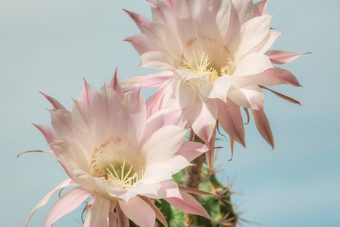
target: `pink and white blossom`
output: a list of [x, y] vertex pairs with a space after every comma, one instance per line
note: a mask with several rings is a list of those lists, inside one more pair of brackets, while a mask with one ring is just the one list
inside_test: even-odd
[[172, 175], [191, 165], [191, 161], [208, 150], [207, 146], [199, 143], [186, 141], [185, 137], [187, 130], [178, 124], [181, 114], [181, 110], [173, 110], [159, 109], [154, 105], [146, 104], [139, 90], [126, 91], [119, 85], [116, 74], [111, 83], [104, 85], [100, 90], [96, 90], [85, 81], [83, 90], [79, 98], [74, 101], [72, 110], [66, 110], [56, 99], [44, 94], [54, 107], [50, 112], [52, 120], [52, 129], [46, 126], [36, 125], [45, 138], [52, 151], [48, 153], [55, 157], [67, 174], [69, 178], [58, 186], [44, 197], [31, 212], [26, 222], [27, 226], [34, 212], [39, 208], [45, 205], [50, 198], [64, 188], [71, 188], [53, 205], [46, 218], [45, 227], [49, 227], [63, 216], [71, 212], [83, 203], [87, 201], [85, 227], [100, 227], [129, 226], [129, 219], [139, 226], [146, 227], [154, 227], [156, 218], [166, 226], [166, 220], [158, 208], [154, 205], [153, 200], [164, 199], [179, 210], [189, 213], [209, 217], [208, 213], [204, 209], [189, 193], [198, 191], [179, 187], [172, 179]]
[[[241, 116], [241, 108], [252, 111], [258, 130], [270, 145], [274, 147], [274, 142], [269, 123], [264, 111], [264, 102], [263, 89], [272, 90], [266, 87], [284, 84], [299, 86], [301, 85], [293, 74], [274, 65], [291, 62], [305, 53], [293, 53], [269, 49], [281, 33], [271, 28], [271, 16], [266, 14], [267, 0], [263, 0], [255, 4], [250, 0], [166, 0], [162, 1], [154, 0], [149, 0], [152, 12], [152, 21], [136, 13], [126, 11], [137, 25], [141, 33], [130, 37], [125, 40], [131, 43], [140, 55], [141, 59], [141, 66], [161, 69], [162, 73], [155, 74], [133, 78], [125, 83], [136, 83], [143, 87], [152, 87], [162, 85], [156, 96], [162, 100], [157, 102], [165, 107], [182, 108], [184, 112], [184, 119], [188, 120], [192, 130], [207, 143], [212, 143], [217, 121], [229, 135], [232, 143], [236, 141], [245, 146], [244, 122]], [[282, 94], [274, 92], [278, 96], [292, 102], [297, 103], [297, 101]]]

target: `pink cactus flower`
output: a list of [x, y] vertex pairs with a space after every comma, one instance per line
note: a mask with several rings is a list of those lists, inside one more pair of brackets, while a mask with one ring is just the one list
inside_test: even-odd
[[105, 85], [98, 91], [91, 87], [86, 81], [80, 98], [75, 100], [71, 111], [67, 110], [57, 101], [51, 97], [44, 94], [54, 107], [50, 112], [52, 120], [52, 128], [39, 125], [35, 125], [43, 134], [52, 151], [47, 152], [56, 158], [67, 174], [69, 178], [45, 196], [30, 213], [26, 222], [27, 226], [34, 212], [39, 208], [45, 205], [54, 194], [67, 187], [71, 187], [62, 198], [53, 205], [46, 219], [45, 227], [49, 227], [63, 216], [72, 211], [84, 202], [88, 202], [84, 227], [102, 227], [129, 226], [129, 219], [139, 226], [146, 227], [154, 227], [156, 218], [166, 226], [166, 220], [160, 210], [154, 205], [153, 200], [163, 199], [183, 212], [209, 217], [208, 213], [204, 209], [189, 193], [204, 193], [197, 190], [180, 187], [172, 179], [173, 175], [189, 165], [191, 161], [208, 150], [207, 146], [199, 143], [186, 141], [185, 136], [187, 130], [177, 124], [181, 115], [181, 110], [162, 110], [145, 103], [139, 90], [127, 92], [120, 86], [115, 75], [111, 83]]
[[211, 144], [215, 139], [216, 121], [229, 134], [232, 146], [235, 140], [245, 147], [245, 140], [244, 125], [240, 109], [244, 108], [248, 115], [248, 108], [252, 111], [257, 128], [266, 141], [274, 148], [274, 142], [270, 126], [264, 111], [264, 104], [263, 89], [269, 90], [280, 97], [294, 103], [299, 103], [298, 101], [268, 88], [270, 86], [285, 84], [300, 86], [300, 84], [294, 75], [288, 71], [272, 65], [291, 62], [304, 53], [293, 53], [275, 50], [269, 50], [280, 34], [270, 26], [271, 16], [265, 14], [268, 0], [263, 0], [255, 4], [250, 0], [166, 0], [162, 1], [150, 0], [152, 15], [152, 21], [134, 12], [126, 11], [140, 29], [141, 33], [125, 39], [132, 44], [141, 57], [141, 66], [160, 69], [164, 72], [145, 76], [136, 77], [126, 81], [126, 83], [136, 83], [143, 87], [153, 87], [162, 85], [154, 99], [159, 105], [184, 109], [184, 119], [188, 120], [194, 132], [206, 142]]

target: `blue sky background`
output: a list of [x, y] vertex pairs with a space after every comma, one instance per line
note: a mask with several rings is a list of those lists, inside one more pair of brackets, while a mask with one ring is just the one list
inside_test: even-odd
[[[0, 147], [0, 226], [23, 226], [24, 220], [32, 207], [49, 191], [67, 177], [52, 158], [42, 155], [27, 155], [17, 160], [16, 155], [25, 150], [47, 148], [46, 144], [31, 122], [49, 124], [48, 104], [38, 93], [39, 89], [57, 98], [68, 107], [72, 104], [71, 97], [78, 97], [84, 76], [94, 85], [98, 87], [111, 78], [115, 66], [119, 66], [121, 79], [147, 72], [138, 68], [139, 59], [132, 47], [121, 40], [137, 32], [134, 25], [121, 9], [126, 8], [149, 15], [147, 4], [142, 0], [0, 0]], [[218, 161], [221, 179], [226, 183], [232, 181], [234, 191], [240, 193], [233, 197], [242, 217], [266, 227], [340, 226], [340, 119], [339, 62], [340, 58], [339, 1], [333, 0], [288, 0], [284, 1], [272, 0], [268, 11], [273, 15], [273, 27], [284, 33], [275, 45], [275, 49], [282, 49], [294, 51], [312, 51], [312, 54], [286, 66], [298, 76], [304, 88], [281, 87], [277, 89], [301, 100], [304, 106], [300, 107], [287, 103], [270, 94], [266, 94], [266, 110], [271, 122], [276, 141], [276, 148], [273, 152], [255, 130], [253, 124], [247, 127], [247, 151], [237, 145], [234, 161], [229, 162], [225, 150], [221, 150]], [[54, 227], [69, 226], [81, 226], [80, 209], [57, 223]], [[31, 227], [43, 226], [43, 221], [50, 204], [39, 211], [32, 221]], [[244, 222], [243, 226], [253, 226]]]

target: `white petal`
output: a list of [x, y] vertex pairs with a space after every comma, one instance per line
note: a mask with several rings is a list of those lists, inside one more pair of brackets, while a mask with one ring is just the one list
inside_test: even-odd
[[241, 36], [240, 45], [234, 57], [235, 57], [235, 61], [238, 62], [240, 58], [241, 58], [260, 45], [267, 37], [270, 31], [270, 26], [271, 16], [267, 15], [263, 16], [257, 17], [255, 17], [249, 20], [244, 24], [243, 25], [241, 29]]
[[143, 146], [142, 149], [146, 156], [146, 161], [150, 164], [154, 163], [163, 162], [170, 159], [178, 150], [182, 144], [185, 140], [186, 130], [181, 127], [170, 125], [161, 128], [154, 133], [147, 141]]
[[230, 75], [225, 75], [220, 77], [212, 83], [211, 83], [201, 86], [200, 91], [200, 93], [204, 96], [208, 98], [212, 98], [221, 99], [222, 101], [226, 101], [228, 91], [231, 85]]
[[271, 62], [267, 56], [263, 54], [255, 53], [254, 53], [246, 55], [244, 58], [243, 57], [237, 66], [233, 76], [246, 76], [258, 74], [263, 72], [268, 69], [273, 68]]

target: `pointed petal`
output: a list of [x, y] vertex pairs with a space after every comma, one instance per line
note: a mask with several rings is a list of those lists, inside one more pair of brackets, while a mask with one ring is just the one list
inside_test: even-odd
[[263, 72], [256, 75], [244, 76], [235, 78], [233, 82], [238, 88], [246, 88], [248, 87], [260, 85], [265, 86], [275, 86], [285, 84], [289, 84], [293, 86], [302, 87], [297, 79], [290, 71], [275, 67], [277, 68], [271, 68]]
[[52, 105], [55, 109], [65, 109], [57, 100], [50, 96], [40, 91], [40, 95], [41, 93]]
[[150, 23], [149, 22], [148, 19], [143, 16], [133, 12], [129, 11], [125, 9], [123, 9], [131, 18], [136, 24], [142, 33], [144, 30], [144, 26], [145, 26]]
[[96, 91], [91, 85], [90, 86], [86, 80], [84, 80], [84, 84], [83, 89], [80, 96], [79, 101], [80, 102], [87, 105], [91, 105], [93, 98], [94, 94], [95, 96]]
[[145, 197], [140, 197], [152, 208], [156, 215], [156, 218], [165, 226], [163, 227], [168, 227], [168, 224], [163, 214], [159, 209], [150, 199]]
[[297, 100], [288, 96], [278, 92], [269, 88], [263, 86], [259, 86], [262, 88], [271, 92], [281, 98], [289, 102], [300, 105], [302, 104]]
[[152, 114], [157, 112], [161, 110], [164, 100], [165, 95], [169, 92], [169, 85], [170, 80], [164, 82], [156, 93], [154, 93], [149, 99], [148, 97], [147, 104], [146, 102], [148, 116], [151, 116]]
[[120, 84], [118, 78], [118, 69], [116, 68], [114, 73], [113, 78], [111, 81], [111, 87], [116, 91], [119, 96], [122, 96], [123, 94], [123, 92]]
[[282, 51], [278, 50], [270, 50], [272, 51], [268, 51], [266, 54], [274, 64], [283, 64], [291, 62], [295, 60], [299, 57], [308, 54], [310, 54], [310, 52], [302, 52], [298, 53]]
[[153, 210], [145, 201], [138, 197], [133, 197], [135, 198], [132, 198], [128, 201], [127, 202], [119, 200], [119, 205], [122, 210], [126, 216], [130, 219], [136, 224], [142, 227], [153, 227], [155, 224], [156, 216], [154, 211]]
[[263, 0], [255, 4], [254, 11], [254, 16], [261, 16], [265, 14], [267, 10], [268, 4], [268, 0]]
[[184, 143], [176, 154], [176, 155], [180, 155], [185, 157], [187, 160], [191, 162], [192, 161], [203, 154], [209, 150], [208, 146], [204, 144], [196, 142], [189, 142], [189, 141]]
[[229, 93], [229, 97], [232, 101], [238, 105], [246, 108], [257, 109], [262, 109], [263, 107], [264, 101], [264, 97], [262, 92], [258, 86], [250, 86], [252, 87], [248, 87], [236, 89]]
[[86, 220], [84, 227], [108, 227], [109, 223], [109, 212], [111, 204], [110, 200], [104, 198], [98, 197], [96, 197], [93, 201], [91, 205], [90, 211], [87, 213]]
[[166, 198], [165, 200], [168, 202], [173, 206], [179, 210], [187, 213], [192, 214], [199, 215], [207, 218], [210, 219], [210, 217], [206, 210], [203, 207], [195, 198], [187, 193], [182, 191], [181, 194], [182, 195], [182, 199], [178, 198]]
[[62, 217], [75, 209], [83, 202], [84, 202], [89, 195], [89, 193], [80, 188], [75, 188], [73, 189], [72, 189], [64, 195], [61, 199], [56, 202], [52, 208], [47, 216], [45, 223], [45, 227], [51, 227], [53, 223], [54, 223]]
[[72, 121], [72, 116], [70, 112], [68, 110], [64, 109], [57, 109], [53, 110], [50, 110], [50, 112], [52, 120], [52, 126], [55, 132], [58, 136], [59, 137], [67, 136], [71, 136], [73, 134]]
[[56, 136], [54, 131], [50, 128], [46, 126], [41, 125], [33, 124], [43, 135], [48, 144], [52, 143], [55, 140]]
[[245, 146], [245, 138], [244, 125], [240, 109], [241, 108], [232, 101], [233, 100], [228, 99], [226, 103], [222, 102], [223, 101], [218, 101], [218, 107], [219, 113], [218, 118], [219, 122], [224, 130], [226, 132], [232, 137], [236, 139], [241, 145]]
[[156, 50], [154, 46], [152, 44], [147, 38], [144, 34], [139, 34], [132, 36], [125, 39], [124, 41], [126, 41], [132, 44], [134, 48], [135, 48], [139, 55], [141, 55], [147, 52]]
[[41, 200], [39, 202], [32, 210], [29, 214], [25, 222], [25, 227], [27, 227], [33, 215], [37, 210], [45, 205], [53, 195], [57, 193], [64, 188], [72, 184], [73, 181], [70, 179], [68, 179], [64, 181], [59, 185], [51, 191]]
[[196, 111], [195, 115], [194, 120], [191, 125], [194, 132], [197, 135], [203, 140], [207, 143], [210, 141], [213, 133], [213, 130], [215, 126], [218, 113], [216, 103], [214, 99], [205, 99], [201, 96], [201, 100], [196, 106]]
[[270, 145], [274, 148], [274, 140], [270, 126], [268, 119], [266, 115], [263, 110], [259, 109], [261, 110], [254, 110], [252, 111], [256, 126], [258, 130], [262, 136], [268, 143]]

